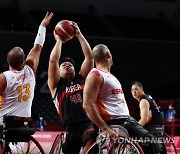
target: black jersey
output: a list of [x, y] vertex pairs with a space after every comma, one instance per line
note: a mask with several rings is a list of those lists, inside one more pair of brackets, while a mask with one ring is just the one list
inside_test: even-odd
[[149, 95], [145, 95], [140, 99], [143, 100], [141, 99], [146, 99], [149, 103], [150, 107], [148, 108], [150, 109], [152, 113], [152, 117], [147, 124], [150, 125], [148, 124], [157, 125], [162, 125], [163, 123], [163, 119], [161, 115], [158, 107], [154, 99]]
[[60, 83], [59, 81], [58, 85], [55, 98], [57, 100], [57, 104], [56, 105], [59, 115], [60, 118], [65, 129], [66, 130], [73, 130], [78, 128], [81, 124], [86, 122], [90, 122], [90, 120], [87, 115], [83, 108], [83, 90], [85, 81], [83, 77], [81, 75], [77, 74], [70, 82], [69, 80], [62, 78], [60, 78]]

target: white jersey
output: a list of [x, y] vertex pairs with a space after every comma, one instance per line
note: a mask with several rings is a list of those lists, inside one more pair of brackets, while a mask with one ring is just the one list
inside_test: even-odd
[[25, 65], [23, 69], [20, 71], [13, 71], [9, 70], [4, 72], [3, 73], [5, 77], [7, 82], [7, 86], [3, 94], [3, 96], [0, 96], [0, 101], [1, 105], [0, 112], [0, 123], [2, 123], [4, 115], [11, 116], [27, 117], [31, 117], [31, 111], [32, 101], [34, 96], [35, 82], [35, 78], [33, 70], [27, 65]]
[[122, 87], [120, 83], [116, 77], [110, 73], [105, 72], [95, 68], [94, 68], [90, 71], [96, 73], [96, 71], [102, 75], [104, 82], [100, 90], [97, 100], [96, 104], [98, 108], [100, 114], [102, 118], [106, 121], [113, 119], [115, 119], [126, 118], [130, 116], [128, 107], [126, 103], [125, 97], [123, 92]]

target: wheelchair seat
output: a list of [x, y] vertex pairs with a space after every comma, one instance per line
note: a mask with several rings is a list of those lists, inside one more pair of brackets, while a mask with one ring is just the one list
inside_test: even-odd
[[34, 134], [36, 130], [35, 128], [31, 128], [31, 126], [30, 128], [32, 120], [31, 116], [30, 118], [14, 116], [5, 116], [4, 115], [3, 120], [5, 127], [3, 131], [4, 131], [4, 134], [5, 138], [4, 136], [5, 141], [10, 142], [27, 142], [31, 140], [30, 137], [30, 136]]
[[5, 140], [9, 142], [26, 142], [30, 141], [30, 136], [34, 134], [36, 130], [35, 128], [7, 128], [5, 131]]

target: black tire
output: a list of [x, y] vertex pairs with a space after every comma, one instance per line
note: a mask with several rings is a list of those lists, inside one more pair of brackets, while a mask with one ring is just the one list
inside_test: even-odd
[[165, 133], [163, 134], [165, 138], [165, 143], [164, 143], [166, 147], [166, 151], [169, 152], [171, 152], [175, 154], [178, 154], [177, 151], [176, 147], [174, 143], [174, 139], [173, 141], [172, 137], [171, 137], [167, 134]]
[[4, 153], [5, 147], [5, 141], [4, 140], [0, 140], [0, 154]]
[[62, 145], [64, 141], [64, 133], [61, 133], [57, 135], [52, 145], [52, 147], [49, 153], [50, 154], [58, 154], [62, 153]]

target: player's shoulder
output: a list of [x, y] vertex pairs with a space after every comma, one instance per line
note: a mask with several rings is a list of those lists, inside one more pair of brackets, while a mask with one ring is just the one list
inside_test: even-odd
[[26, 70], [32, 71], [33, 73], [33, 68], [30, 66], [26, 64], [27, 65], [24, 65], [23, 69]]
[[5, 77], [4, 73], [6, 72], [2, 72], [1, 74], [0, 72], [0, 79], [5, 78]]
[[144, 99], [143, 97], [140, 101], [140, 106], [145, 106], [149, 105], [149, 100], [144, 97]]
[[14, 76], [14, 72], [10, 70], [7, 70], [5, 71], [0, 74], [1, 78], [6, 78], [12, 76]]
[[89, 74], [92, 75], [94, 75], [98, 77], [99, 76], [101, 76], [101, 72], [96, 68], [93, 68], [90, 72]]
[[96, 82], [96, 83], [104, 81], [103, 80], [103, 78], [101, 73], [98, 69], [94, 68], [89, 72], [89, 73], [86, 79], [87, 80], [92, 82]]
[[23, 68], [24, 69], [32, 69], [32, 67], [27, 64], [25, 64]]

